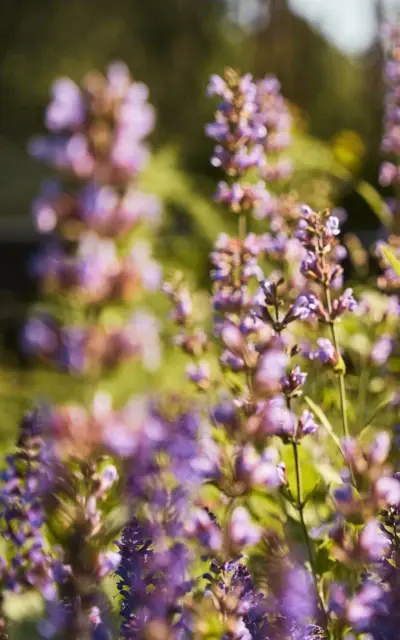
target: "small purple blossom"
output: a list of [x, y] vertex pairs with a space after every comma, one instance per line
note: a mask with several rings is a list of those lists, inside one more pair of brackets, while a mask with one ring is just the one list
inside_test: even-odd
[[297, 427], [296, 432], [296, 438], [300, 438], [300, 437], [312, 434], [316, 432], [319, 426], [316, 422], [313, 413], [305, 409], [299, 418]]
[[261, 528], [252, 522], [248, 513], [244, 507], [236, 507], [233, 512], [228, 527], [228, 534], [229, 544], [233, 551], [236, 549], [242, 549], [247, 546], [257, 544], [261, 538], [262, 532]]
[[370, 519], [365, 525], [361, 531], [359, 541], [361, 550], [371, 562], [380, 560], [387, 551], [390, 544], [390, 540], [376, 520]]
[[264, 487], [270, 489], [275, 489], [285, 483], [285, 470], [284, 465], [280, 462], [278, 453], [275, 449], [269, 448], [264, 450], [260, 456], [252, 445], [247, 445], [238, 452], [235, 463], [235, 473], [237, 478], [245, 483], [248, 488], [259, 487]]
[[346, 288], [343, 294], [333, 301], [333, 310], [332, 317], [335, 319], [339, 317], [346, 312], [354, 312], [357, 308], [357, 302], [353, 294], [353, 290], [350, 288]]
[[319, 359], [323, 364], [335, 365], [337, 361], [337, 355], [334, 347], [330, 340], [323, 338], [319, 338], [317, 341], [317, 349], [310, 351], [307, 357], [311, 360]]
[[388, 334], [384, 334], [373, 344], [370, 355], [371, 360], [373, 364], [379, 366], [383, 366], [388, 360], [393, 350], [394, 345], [394, 341], [392, 336]]

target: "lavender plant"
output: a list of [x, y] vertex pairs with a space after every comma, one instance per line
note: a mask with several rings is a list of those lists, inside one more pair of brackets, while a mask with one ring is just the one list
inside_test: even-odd
[[[148, 90], [142, 83], [132, 83], [128, 70], [122, 63], [113, 63], [108, 69], [106, 78], [94, 72], [85, 76], [81, 88], [67, 78], [59, 79], [52, 88], [52, 101], [46, 111], [46, 124], [49, 130], [49, 136], [35, 138], [31, 143], [31, 152], [63, 173], [64, 180], [47, 181], [32, 208], [37, 230], [49, 237], [41, 253], [34, 261], [33, 269], [48, 299], [46, 311], [41, 307], [25, 327], [24, 342], [28, 352], [40, 356], [54, 366], [72, 373], [95, 376], [129, 358], [140, 357], [147, 368], [156, 368], [160, 362], [156, 321], [139, 309], [116, 325], [106, 321], [107, 306], [128, 303], [130, 310], [133, 302], [140, 300], [143, 290], [156, 290], [160, 277], [160, 266], [151, 258], [150, 248], [140, 232], [144, 224], [153, 226], [160, 218], [160, 204], [156, 197], [142, 192], [137, 184], [137, 180], [148, 159], [149, 151], [144, 140], [154, 127], [154, 110], [147, 102]], [[67, 311], [62, 301], [69, 302]], [[60, 307], [65, 316], [60, 318]]]
[[[364, 424], [368, 387], [354, 399], [352, 380], [359, 371], [353, 370], [348, 325], [363, 321], [369, 334], [368, 365], [383, 376], [392, 361], [398, 299], [377, 294], [384, 308], [379, 314], [367, 292], [360, 297], [344, 284], [339, 218], [329, 211], [318, 212], [273, 188], [275, 182], [284, 183], [291, 165], [284, 157], [290, 142], [290, 112], [274, 77], [258, 81], [229, 69], [221, 76], [212, 75], [207, 93], [218, 101], [214, 120], [205, 130], [215, 143], [211, 163], [221, 174], [214, 201], [237, 219], [237, 234], [217, 236], [210, 258], [210, 324], [202, 326], [187, 283], [179, 273], [161, 286], [173, 306], [169, 317], [175, 327], [174, 343], [189, 358], [185, 376], [192, 385], [192, 394], [158, 392], [151, 397], [135, 396], [120, 408], [99, 385], [100, 374], [126, 358], [139, 355], [150, 368], [157, 363], [153, 321], [142, 315], [116, 329], [103, 326], [104, 310], [111, 300], [132, 301], [141, 287], [156, 287], [160, 272], [139, 240], [128, 255], [125, 240], [140, 218], [156, 215], [155, 202], [132, 186], [147, 156], [142, 140], [152, 128], [153, 116], [144, 87], [132, 82], [124, 66], [113, 65], [106, 78], [90, 74], [80, 89], [66, 80], [58, 84], [46, 117], [52, 136], [34, 142], [33, 151], [67, 172], [71, 180], [61, 189], [53, 187], [34, 205], [39, 228], [58, 235], [34, 266], [49, 297], [50, 314], [36, 316], [25, 331], [25, 344], [50, 362], [90, 380], [88, 404], [40, 408], [24, 419], [16, 451], [7, 458], [0, 503], [2, 532], [8, 548], [1, 569], [2, 593], [39, 589], [45, 598], [45, 612], [38, 628], [44, 637], [168, 640], [219, 638], [226, 640], [283, 640], [396, 639], [398, 632], [399, 573], [398, 568], [400, 483], [390, 433]], [[55, 315], [59, 296], [67, 297], [81, 322], [67, 327]], [[117, 593], [114, 608], [102, 581], [108, 575]], [[76, 178], [85, 181], [83, 191], [76, 186]], [[5, 617], [0, 629], [7, 638]], [[328, 390], [334, 402], [324, 402]]]
[[[234, 574], [226, 576], [226, 565], [212, 561], [208, 576], [214, 604], [207, 603], [205, 616], [215, 624], [221, 637], [299, 638], [314, 637], [344, 637], [351, 625], [356, 632], [372, 629], [383, 608], [383, 589], [376, 597], [375, 605], [364, 615], [337, 610], [331, 593], [331, 567], [336, 561], [337, 573], [347, 576], [355, 607], [364, 596], [358, 589], [360, 563], [354, 571], [357, 556], [371, 566], [371, 576], [380, 571], [375, 564], [385, 558], [388, 542], [384, 532], [384, 513], [398, 503], [400, 485], [389, 467], [382, 468], [388, 452], [389, 438], [383, 433], [377, 437], [369, 460], [361, 471], [351, 453], [358, 445], [351, 439], [346, 382], [346, 366], [339, 340], [339, 327], [344, 315], [359, 310], [351, 288], [343, 289], [343, 270], [340, 263], [347, 254], [337, 239], [340, 233], [339, 220], [327, 211], [318, 214], [306, 206], [292, 206], [289, 217], [282, 201], [274, 211], [268, 204], [272, 200], [262, 180], [272, 175], [268, 135], [275, 136], [268, 104], [261, 98], [267, 86], [277, 92], [277, 82], [270, 78], [259, 83], [228, 70], [223, 78], [212, 76], [208, 93], [220, 98], [215, 121], [205, 130], [217, 143], [211, 164], [224, 170], [228, 179], [219, 183], [215, 199], [238, 216], [238, 237], [219, 236], [211, 256], [212, 265], [214, 330], [211, 337], [194, 328], [194, 311], [186, 285], [178, 280], [163, 285], [174, 306], [171, 316], [181, 328], [175, 340], [193, 360], [186, 373], [207, 401], [218, 447], [219, 468], [209, 482], [219, 491], [219, 499], [228, 502], [226, 513], [213, 506], [217, 519], [208, 512], [196, 512], [195, 523], [188, 528], [211, 551], [223, 544], [223, 559]], [[344, 484], [333, 491], [322, 473], [315, 488], [304, 496], [300, 449], [304, 437], [315, 437], [315, 444], [307, 448], [307, 455], [321, 455], [321, 444], [328, 445], [309, 406], [315, 407], [326, 427], [326, 417], [310, 399], [301, 407], [307, 375], [315, 375], [312, 369], [302, 371], [300, 358], [319, 363], [337, 379], [343, 441], [330, 432], [341, 453]], [[271, 553], [271, 541], [277, 534], [263, 524], [269, 517], [254, 507], [254, 498], [267, 509], [271, 509], [271, 497], [265, 502], [266, 491], [275, 498], [284, 532], [290, 522], [299, 522], [307, 557], [299, 556], [285, 533], [275, 541], [274, 553], [288, 544], [292, 561], [279, 557], [281, 580], [272, 571], [273, 559], [257, 551], [257, 545], [265, 545]], [[234, 611], [227, 613], [223, 596], [236, 576], [233, 560], [241, 550], [240, 572], [254, 569], [254, 559], [264, 563], [260, 584], [251, 581], [251, 596], [236, 595]], [[321, 488], [326, 500], [333, 499], [332, 515], [343, 507], [343, 517], [336, 514], [332, 525], [310, 529], [310, 504]], [[296, 607], [288, 607], [287, 600], [293, 597], [284, 576], [297, 575], [305, 590]], [[264, 218], [266, 209], [269, 229], [261, 236], [246, 233], [253, 218]], [[383, 349], [383, 335], [371, 354], [372, 362], [385, 364], [390, 354], [390, 347]], [[212, 375], [209, 362], [199, 361], [208, 351], [211, 364], [216, 354], [223, 372]], [[238, 527], [242, 525], [242, 549], [236, 548], [229, 537]], [[254, 626], [247, 615], [249, 598], [257, 603]], [[295, 280], [291, 279], [290, 263], [294, 256], [301, 263]], [[288, 462], [287, 445], [293, 450], [290, 474], [279, 454]], [[355, 526], [354, 512], [359, 512], [362, 504], [369, 504]], [[314, 332], [316, 347], [303, 339], [304, 329], [310, 337]], [[203, 633], [211, 634], [212, 623], [202, 625]], [[346, 556], [340, 551], [347, 540], [350, 546]], [[283, 121], [287, 124], [287, 112], [282, 105]], [[374, 482], [387, 487], [383, 494]], [[243, 555], [245, 542], [252, 548]], [[323, 567], [324, 555], [332, 559]], [[280, 251], [273, 251], [274, 243], [279, 243]], [[354, 517], [351, 525], [345, 518]]]
[[[387, 56], [385, 66], [385, 78], [386, 88], [384, 118], [384, 131], [380, 150], [385, 154], [386, 159], [381, 166], [379, 178], [381, 185], [385, 187], [389, 186], [393, 188], [395, 197], [390, 202], [394, 223], [391, 236], [388, 240], [397, 256], [399, 245], [398, 237], [399, 233], [399, 114], [400, 91], [399, 86], [400, 52], [400, 33], [397, 25], [386, 25], [383, 34], [386, 40]], [[384, 272], [379, 281], [380, 286], [386, 289], [399, 289], [398, 275], [383, 252], [378, 248], [378, 257], [381, 261], [384, 268]]]
[[[20, 591], [34, 587], [45, 597], [47, 614], [39, 627], [44, 638], [60, 634], [70, 638], [111, 637], [110, 604], [102, 586], [103, 578], [114, 571], [121, 558], [113, 540], [124, 520], [124, 506], [118, 504], [114, 488], [119, 485], [119, 472], [115, 457], [132, 451], [132, 443], [122, 444], [131, 420], [143, 426], [135, 413], [124, 412], [126, 422], [111, 410], [111, 398], [100, 389], [103, 376], [128, 359], [139, 358], [146, 369], [153, 370], [159, 366], [160, 350], [157, 319], [139, 307], [145, 291], [157, 289], [160, 278], [160, 266], [150, 257], [150, 248], [140, 228], [147, 224], [154, 227], [160, 217], [160, 204], [156, 198], [141, 191], [136, 182], [150, 155], [144, 140], [154, 127], [154, 111], [147, 101], [148, 92], [144, 84], [133, 82], [124, 63], [113, 63], [105, 75], [88, 73], [80, 87], [65, 77], [53, 85], [51, 102], [46, 111], [47, 136], [34, 139], [30, 151], [62, 173], [60, 180], [47, 182], [33, 207], [36, 226], [48, 239], [34, 263], [34, 274], [39, 278], [46, 300], [29, 320], [24, 330], [23, 344], [29, 354], [39, 356], [50, 365], [82, 378], [87, 407], [75, 404], [39, 410], [23, 421], [16, 453], [9, 457], [1, 499], [3, 532], [12, 549], [4, 566], [4, 591]], [[119, 323], [110, 324], [106, 316], [110, 309], [118, 309]], [[111, 425], [115, 420], [119, 425], [119, 434]], [[111, 442], [109, 428], [115, 439]]]

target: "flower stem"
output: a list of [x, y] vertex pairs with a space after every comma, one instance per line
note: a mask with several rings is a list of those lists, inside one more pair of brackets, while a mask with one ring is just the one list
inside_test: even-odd
[[239, 217], [238, 231], [239, 233], [239, 239], [243, 241], [245, 239], [246, 235], [246, 218], [245, 214], [241, 213]]
[[302, 481], [301, 470], [299, 460], [298, 449], [299, 443], [294, 440], [292, 442], [292, 447], [294, 456], [297, 491], [297, 503], [296, 507], [299, 513], [301, 525], [303, 530], [303, 533], [307, 548], [310, 565], [315, 587], [317, 599], [318, 599], [320, 610], [324, 623], [326, 622], [326, 612], [324, 604], [318, 588], [318, 578], [314, 561], [314, 556], [310, 539], [306, 523], [304, 517], [304, 504], [302, 486]]
[[[347, 411], [347, 401], [345, 385], [345, 372], [341, 367], [337, 374], [339, 381], [339, 390], [343, 431], [345, 437], [348, 438], [350, 434], [349, 431]], [[330, 327], [333, 344], [338, 358], [341, 358], [335, 322], [332, 319], [332, 304], [330, 290], [327, 285], [325, 288], [328, 312], [330, 317]]]
[[292, 446], [294, 457], [296, 478], [297, 496], [297, 508], [299, 512], [302, 527], [305, 541], [307, 546], [308, 554], [311, 567], [315, 579], [316, 581], [316, 576], [314, 566], [314, 559], [310, 540], [306, 524], [304, 518], [304, 506], [303, 502], [302, 479], [300, 466], [299, 461], [298, 448], [298, 444], [296, 441], [292, 441]]
[[367, 397], [369, 380], [370, 376], [370, 370], [367, 362], [362, 362], [362, 367], [360, 372], [359, 387], [357, 407], [358, 409], [358, 420], [361, 430], [364, 426], [364, 418], [366, 402]]

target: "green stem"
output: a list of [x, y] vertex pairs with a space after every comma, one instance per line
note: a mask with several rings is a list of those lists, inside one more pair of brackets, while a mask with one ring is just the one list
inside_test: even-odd
[[[348, 421], [347, 398], [345, 384], [345, 370], [344, 365], [339, 368], [337, 375], [339, 382], [339, 389], [341, 412], [343, 431], [345, 438], [349, 438], [350, 436]], [[340, 359], [341, 357], [335, 322], [332, 318], [332, 301], [329, 286], [326, 286], [325, 289], [327, 305], [330, 321], [330, 325], [333, 344], [338, 358]], [[349, 466], [353, 485], [357, 487], [356, 477], [351, 463]]]
[[340, 372], [339, 377], [339, 386], [341, 405], [341, 409], [343, 428], [344, 434], [346, 438], [349, 438], [349, 431], [347, 415], [347, 400], [345, 386], [344, 374]]
[[363, 362], [360, 374], [357, 406], [358, 422], [362, 428], [363, 427], [365, 410], [368, 388], [370, 372], [369, 368], [366, 362]]
[[239, 223], [238, 228], [239, 226], [239, 239], [243, 241], [245, 239], [246, 235], [246, 218], [245, 214], [241, 213], [239, 217]]
[[304, 518], [304, 506], [303, 501], [302, 480], [298, 452], [298, 444], [296, 441], [292, 441], [292, 445], [294, 457], [296, 478], [297, 496], [297, 510], [299, 511], [300, 519], [307, 548], [310, 564], [314, 577], [315, 581], [317, 580], [314, 565], [314, 559], [310, 540], [306, 524]]
[[326, 625], [326, 612], [324, 604], [318, 588], [318, 577], [315, 566], [312, 546], [304, 516], [304, 502], [303, 495], [301, 470], [299, 460], [298, 449], [299, 443], [293, 440], [292, 445], [294, 457], [297, 489], [297, 505], [295, 505], [299, 513], [303, 533], [307, 548], [310, 565], [315, 586], [316, 593], [324, 623]]
[[[345, 385], [345, 371], [339, 370], [337, 374], [339, 381], [339, 390], [341, 409], [341, 413], [344, 437], [348, 438], [350, 434], [349, 431], [347, 411], [347, 401]], [[333, 344], [338, 358], [341, 357], [335, 322], [330, 319], [330, 326]], [[327, 285], [325, 288], [328, 312], [330, 317], [332, 317], [332, 304], [330, 290]]]
[[[238, 231], [239, 239], [243, 242], [246, 236], [246, 216], [244, 213], [240, 213], [239, 217], [238, 226]], [[246, 367], [246, 380], [250, 396], [252, 395], [252, 382], [251, 371]]]

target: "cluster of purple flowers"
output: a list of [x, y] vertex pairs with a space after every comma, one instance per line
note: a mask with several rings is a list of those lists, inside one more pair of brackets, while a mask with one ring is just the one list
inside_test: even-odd
[[8, 566], [2, 558], [2, 575], [3, 589], [19, 592], [26, 586], [39, 588], [48, 600], [55, 598], [54, 573], [55, 559], [43, 535], [42, 529], [45, 519], [43, 496], [49, 480], [46, 465], [46, 454], [41, 436], [42, 422], [39, 411], [34, 411], [26, 416], [22, 422], [16, 452], [6, 458], [7, 466], [2, 475], [3, 486], [0, 501], [0, 512], [2, 524], [2, 535], [11, 548], [12, 553]]
[[141, 222], [156, 224], [160, 216], [160, 204], [155, 197], [141, 192], [135, 184], [135, 180], [147, 161], [149, 152], [144, 140], [154, 127], [154, 110], [147, 102], [148, 92], [144, 85], [133, 82], [125, 65], [117, 63], [110, 65], [105, 76], [89, 72], [80, 87], [67, 78], [56, 81], [46, 115], [47, 136], [34, 141], [31, 146], [32, 153], [68, 175], [69, 182], [46, 182], [33, 208], [37, 229], [44, 234], [50, 234], [50, 238], [33, 264], [34, 275], [38, 278], [45, 294], [66, 301], [82, 309], [80, 323], [64, 326], [51, 314], [40, 313], [29, 320], [24, 333], [24, 345], [29, 354], [36, 354], [61, 368], [84, 374], [113, 366], [129, 358], [141, 356], [150, 368], [157, 366], [159, 348], [156, 322], [142, 312], [132, 316], [125, 326], [101, 326], [101, 313], [107, 302], [121, 301], [130, 304], [140, 298], [144, 290], [157, 290], [161, 277], [161, 267], [151, 258], [149, 245], [143, 238], [133, 243], [126, 243]]
[[[181, 274], [161, 286], [172, 305], [170, 316], [177, 330], [172, 340], [189, 359], [185, 374], [193, 386], [189, 398], [177, 392], [132, 397], [120, 408], [109, 394], [97, 388], [87, 407], [71, 402], [29, 414], [22, 423], [16, 452], [7, 457], [0, 497], [0, 526], [7, 550], [0, 566], [1, 598], [9, 591], [39, 590], [45, 598], [45, 613], [38, 628], [42, 636], [86, 640], [110, 639], [179, 640], [218, 638], [225, 640], [350, 640], [360, 633], [373, 640], [394, 640], [398, 634], [400, 490], [389, 434], [381, 430], [366, 442], [362, 411], [359, 425], [350, 411], [341, 330], [353, 313], [354, 322], [368, 311], [368, 295], [358, 304], [350, 287], [344, 288], [339, 218], [269, 192], [265, 183], [288, 178], [291, 166], [280, 155], [289, 145], [290, 114], [275, 77], [259, 81], [228, 69], [223, 77], [212, 76], [207, 93], [219, 99], [215, 120], [205, 130], [216, 142], [211, 164], [225, 174], [215, 197], [238, 216], [238, 235], [219, 234], [211, 253], [210, 327], [197, 325], [196, 302]], [[34, 206], [35, 222], [42, 233], [57, 234], [33, 265], [46, 293], [67, 299], [77, 315], [67, 324], [52, 312], [37, 311], [25, 328], [24, 343], [29, 352], [65, 371], [95, 378], [131, 357], [139, 357], [147, 370], [155, 369], [160, 361], [157, 320], [140, 309], [112, 327], [102, 319], [109, 301], [133, 301], [143, 289], [157, 289], [162, 276], [145, 243], [138, 240], [130, 252], [125, 241], [143, 219], [154, 224], [160, 215], [158, 202], [132, 185], [149, 156], [143, 141], [154, 125], [154, 112], [147, 102], [147, 89], [130, 78], [124, 64], [110, 65], [106, 76], [89, 73], [80, 87], [65, 79], [56, 82], [45, 122], [51, 135], [32, 142], [32, 152], [68, 174], [72, 187], [48, 184]], [[382, 314], [374, 309], [372, 350], [364, 360], [377, 371], [390, 365], [399, 300], [394, 295], [384, 301]], [[322, 362], [324, 380], [337, 378], [339, 399], [331, 422], [307, 392], [318, 384], [315, 360]], [[113, 603], [107, 598], [102, 579], [113, 578], [119, 595]], [[5, 615], [0, 620], [0, 636], [7, 638]], [[337, 436], [339, 407], [344, 439]]]
[[120, 186], [125, 184], [127, 179], [141, 171], [149, 157], [149, 150], [142, 141], [153, 130], [155, 119], [154, 109], [148, 104], [148, 89], [143, 83], [133, 83], [129, 71], [124, 63], [116, 62], [109, 66], [105, 77], [97, 72], [89, 72], [84, 79], [81, 88], [68, 78], [59, 78], [52, 87], [52, 100], [46, 111], [46, 126], [51, 134], [48, 138], [38, 137], [31, 141], [31, 153], [37, 157], [46, 161], [60, 169], [70, 171], [79, 178], [93, 179], [96, 183]]
[[[239, 213], [243, 210], [251, 210], [256, 218], [263, 218], [280, 213], [281, 205], [280, 199], [266, 189], [265, 182], [284, 180], [290, 177], [292, 169], [290, 161], [281, 157], [281, 153], [290, 145], [291, 116], [286, 102], [280, 92], [280, 84], [274, 76], [268, 76], [257, 83], [249, 73], [241, 77], [233, 69], [228, 69], [223, 77], [212, 75], [208, 87], [208, 95], [220, 97], [214, 121], [206, 126], [206, 134], [217, 142], [211, 161], [212, 165], [225, 171], [229, 180], [218, 183], [215, 201], [227, 204], [232, 211]], [[255, 169], [260, 179], [257, 183], [241, 182], [240, 178], [246, 175], [250, 169]]]
[[387, 88], [385, 99], [384, 132], [381, 147], [382, 152], [389, 158], [382, 164], [379, 178], [380, 182], [383, 186], [396, 185], [400, 182], [400, 178], [398, 162], [400, 154], [400, 30], [398, 26], [387, 26], [385, 30], [385, 35], [388, 41], [388, 54], [385, 66], [385, 81]]
[[[145, 368], [153, 371], [161, 363], [157, 320], [144, 310], [136, 309], [129, 318], [112, 325], [102, 320], [108, 301], [132, 302], [142, 297], [143, 290], [156, 290], [159, 285], [162, 270], [151, 258], [149, 246], [142, 237], [130, 249], [131, 235], [142, 221], [155, 225], [160, 217], [160, 205], [157, 199], [141, 192], [134, 182], [150, 156], [144, 140], [154, 127], [154, 111], [147, 101], [148, 93], [144, 85], [133, 82], [125, 65], [118, 63], [110, 66], [105, 77], [96, 73], [87, 74], [80, 88], [67, 78], [55, 82], [51, 103], [46, 112], [47, 137], [33, 140], [30, 151], [65, 174], [66, 181], [46, 183], [33, 208], [37, 230], [51, 237], [32, 266], [48, 297], [48, 310], [35, 312], [25, 327], [23, 339], [26, 350], [63, 370], [98, 380], [105, 371], [133, 357], [141, 359]], [[154, 417], [146, 400], [134, 397], [129, 405], [119, 411], [112, 409], [112, 398], [98, 391], [91, 407], [70, 404], [52, 408], [23, 420], [17, 453], [9, 457], [1, 496], [2, 514], [2, 532], [14, 549], [2, 573], [3, 591], [37, 588], [46, 599], [46, 612], [39, 629], [44, 638], [60, 634], [70, 638], [110, 638], [110, 606], [101, 587], [103, 577], [115, 571], [122, 558], [112, 541], [122, 527], [113, 523], [116, 503], [113, 493], [119, 485], [119, 472], [113, 460], [123, 461], [141, 454], [148, 461], [162, 430], [162, 421]], [[60, 300], [71, 312], [72, 322], [67, 323], [57, 315]]]
[[154, 316], [142, 310], [136, 310], [123, 327], [113, 326], [109, 327], [96, 324], [82, 326], [62, 324], [48, 313], [38, 313], [30, 318], [25, 327], [24, 333], [25, 345], [28, 352], [39, 356], [45, 361], [71, 373], [83, 375], [98, 375], [103, 371], [112, 369], [132, 357], [139, 357], [147, 370], [155, 370], [160, 364], [160, 347], [158, 337], [158, 322]]

